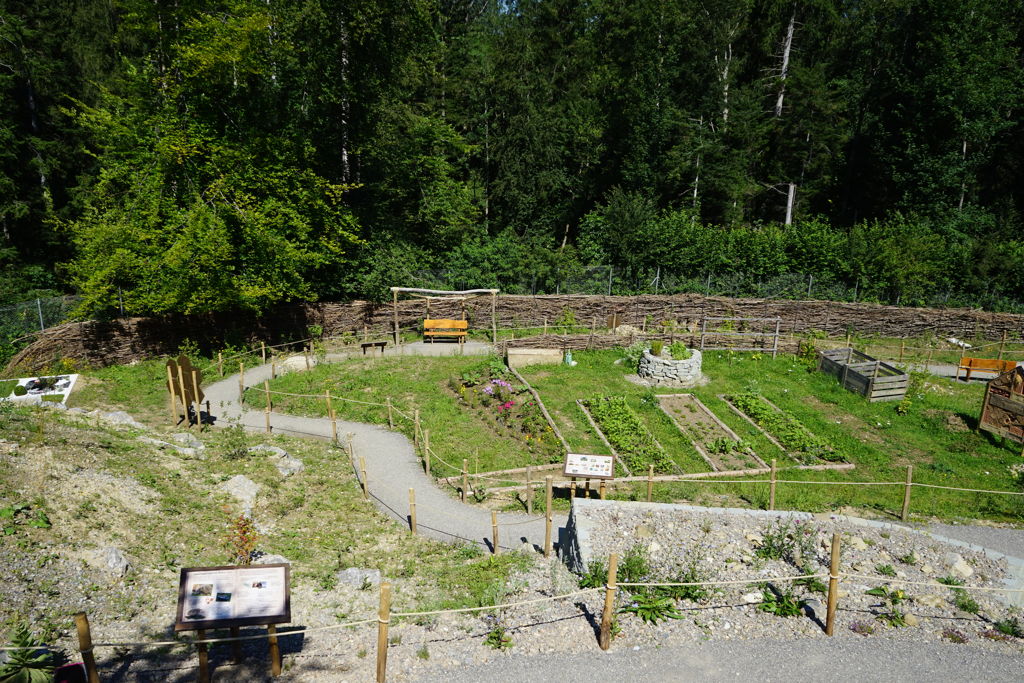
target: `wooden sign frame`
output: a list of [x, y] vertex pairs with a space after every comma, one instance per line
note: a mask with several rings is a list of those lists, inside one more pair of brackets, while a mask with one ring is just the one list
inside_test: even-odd
[[[565, 459], [563, 467], [563, 476], [588, 479], [614, 479], [615, 463], [615, 455], [602, 455], [571, 453], [567, 453]], [[590, 459], [607, 461], [607, 464], [601, 462], [601, 467], [609, 473], [607, 474], [599, 474], [592, 471], [584, 471], [580, 465], [580, 459], [585, 460]], [[573, 465], [577, 465], [577, 469], [573, 469]]]
[[[290, 605], [290, 565], [284, 563], [274, 564], [181, 568], [180, 573], [178, 599], [174, 631], [218, 629], [258, 625], [269, 625], [287, 623], [291, 622]], [[248, 617], [195, 620], [185, 620], [184, 610], [189, 597], [188, 588], [191, 576], [197, 573], [222, 573], [226, 575], [239, 572], [271, 571], [282, 570], [280, 573], [283, 579], [283, 610], [275, 614], [261, 615]], [[210, 590], [216, 591], [215, 584]], [[214, 601], [219, 597], [214, 595]]]

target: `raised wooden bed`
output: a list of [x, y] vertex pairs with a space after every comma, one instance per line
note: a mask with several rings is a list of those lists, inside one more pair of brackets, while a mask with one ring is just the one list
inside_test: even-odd
[[909, 385], [909, 376], [900, 369], [851, 348], [842, 348], [820, 351], [818, 370], [836, 376], [846, 390], [866, 396], [870, 402], [887, 401], [898, 401], [903, 399]]
[[[724, 471], [742, 469], [752, 464], [763, 469], [768, 466], [748, 446], [742, 445], [742, 440], [693, 394], [682, 394], [663, 394], [657, 395], [660, 408], [673, 422], [679, 431], [688, 438], [695, 449], [713, 471]], [[729, 441], [733, 446], [727, 449], [716, 448], [716, 445]]]

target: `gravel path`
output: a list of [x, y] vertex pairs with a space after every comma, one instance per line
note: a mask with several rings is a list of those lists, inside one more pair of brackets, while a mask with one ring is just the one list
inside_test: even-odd
[[[380, 426], [338, 420], [339, 439], [345, 440], [347, 434], [352, 433], [356, 462], [361, 457], [365, 459], [369, 492], [380, 510], [403, 524], [408, 524], [409, 488], [415, 489], [418, 530], [425, 535], [447, 541], [475, 542], [491, 547], [491, 518], [490, 511], [462, 503], [441, 490], [426, 474], [411, 442], [403, 435]], [[265, 430], [265, 415], [262, 411], [244, 410], [239, 402], [238, 373], [208, 386], [205, 391], [218, 426], [226, 426], [237, 420], [247, 428], [256, 431]], [[543, 550], [545, 530], [543, 517], [501, 512], [498, 516], [500, 548], [517, 550], [524, 542]], [[270, 413], [273, 432], [324, 439], [331, 439], [331, 423], [328, 419]], [[408, 344], [401, 348], [401, 355], [427, 356], [450, 355], [460, 352], [466, 355], [483, 355], [490, 352], [490, 346], [466, 342], [462, 349], [451, 344]], [[271, 377], [271, 364], [245, 369], [244, 382], [246, 387], [261, 385]], [[557, 540], [557, 529], [565, 524], [566, 516], [560, 512], [554, 517], [553, 542]], [[327, 362], [336, 362], [349, 358], [349, 354], [328, 354]], [[388, 356], [399, 355], [392, 351]]]
[[691, 681], [756, 680], [760, 682], [806, 680], [881, 681], [916, 680], [945, 681], [1018, 680], [1024, 675], [1024, 664], [1019, 655], [988, 652], [953, 644], [905, 643], [853, 636], [826, 641], [806, 639], [783, 641], [765, 639], [741, 641], [710, 641], [654, 649], [595, 651], [582, 654], [523, 656], [510, 655], [501, 665], [465, 666], [448, 670], [434, 670], [415, 680], [424, 683], [472, 683], [485, 680], [492, 683], [552, 680], [556, 676], [561, 683], [605, 681]]

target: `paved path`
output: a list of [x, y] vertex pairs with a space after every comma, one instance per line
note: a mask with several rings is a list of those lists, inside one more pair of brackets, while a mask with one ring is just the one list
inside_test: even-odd
[[[361, 456], [366, 462], [368, 488], [379, 510], [403, 524], [408, 524], [409, 488], [415, 488], [418, 531], [422, 534], [448, 541], [476, 542], [489, 547], [491, 543], [491, 516], [488, 510], [463, 503], [438, 487], [432, 478], [427, 476], [411, 442], [402, 434], [381, 426], [338, 420], [339, 439], [345, 440], [347, 434], [352, 433], [356, 462]], [[253, 431], [265, 431], [264, 411], [243, 409], [239, 402], [239, 375], [235, 374], [207, 387], [205, 393], [218, 426], [227, 426], [237, 421]], [[529, 517], [523, 514], [499, 513], [499, 547], [506, 549], [517, 549], [525, 542], [542, 551], [545, 538], [544, 516]], [[271, 416], [272, 430], [278, 433], [330, 440], [332, 432], [330, 419], [295, 416], [273, 412]], [[386, 357], [401, 355], [439, 356], [446, 355], [485, 355], [491, 351], [490, 345], [468, 342], [461, 346], [454, 344], [410, 344], [384, 352]], [[271, 377], [271, 364], [244, 370], [245, 387], [260, 385]], [[553, 523], [553, 543], [558, 539], [558, 527], [565, 525], [565, 514], [556, 514]], [[350, 358], [352, 354], [329, 354], [326, 361], [335, 362]]]

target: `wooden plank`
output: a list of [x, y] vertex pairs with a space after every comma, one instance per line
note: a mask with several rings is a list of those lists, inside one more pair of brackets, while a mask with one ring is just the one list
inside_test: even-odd
[[880, 377], [876, 379], [876, 385], [886, 386], [895, 385], [907, 385], [909, 382], [909, 378], [905, 375], [899, 375], [901, 376]]
[[875, 398], [885, 396], [903, 396], [906, 392], [906, 387], [901, 388], [881, 390], [874, 390], [870, 392], [870, 397]]
[[990, 392], [989, 399], [989, 404], [998, 408], [1020, 415], [1024, 418], [1024, 401], [1016, 398], [1009, 398], [1001, 396], [994, 392]]

